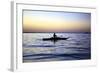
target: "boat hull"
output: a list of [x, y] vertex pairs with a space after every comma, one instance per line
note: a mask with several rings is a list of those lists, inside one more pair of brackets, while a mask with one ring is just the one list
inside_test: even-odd
[[54, 38], [53, 37], [51, 38], [43, 38], [44, 41], [48, 41], [52, 40], [50, 41], [57, 40], [65, 40], [69, 38], [62, 38], [58, 37]]

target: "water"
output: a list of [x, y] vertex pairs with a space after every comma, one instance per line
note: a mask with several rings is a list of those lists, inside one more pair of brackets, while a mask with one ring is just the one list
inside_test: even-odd
[[69, 39], [65, 40], [59, 40], [55, 42], [51, 41], [45, 41], [41, 40], [44, 38], [48, 38], [53, 36], [53, 33], [23, 33], [23, 62], [36, 62], [51, 61], [56, 61], [71, 60], [81, 60], [90, 59], [91, 57], [91, 42], [90, 33], [57, 33], [55, 34], [59, 37], [63, 37], [65, 38], [70, 37]]

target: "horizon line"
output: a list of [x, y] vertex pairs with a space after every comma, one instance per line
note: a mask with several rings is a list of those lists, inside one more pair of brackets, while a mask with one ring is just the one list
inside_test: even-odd
[[24, 33], [92, 33], [90, 32], [21, 32]]

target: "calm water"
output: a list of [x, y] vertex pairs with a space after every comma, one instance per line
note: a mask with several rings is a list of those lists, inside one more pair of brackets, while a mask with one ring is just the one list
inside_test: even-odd
[[41, 40], [44, 38], [48, 38], [53, 36], [53, 33], [23, 33], [23, 62], [37, 62], [50, 61], [54, 61], [69, 60], [77, 60], [90, 59], [91, 57], [91, 51], [90, 53], [91, 47], [90, 48], [91, 44], [90, 35], [89, 33], [56, 33], [57, 36], [62, 37], [66, 37], [64, 38], [70, 37], [69, 39], [65, 40], [60, 40], [55, 42], [51, 41], [45, 41]]

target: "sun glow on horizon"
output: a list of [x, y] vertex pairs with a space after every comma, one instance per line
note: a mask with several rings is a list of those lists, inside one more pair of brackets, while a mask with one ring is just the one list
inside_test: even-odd
[[77, 13], [65, 12], [67, 13], [63, 12], [47, 12], [43, 11], [45, 12], [41, 11], [24, 11], [23, 14], [23, 32], [90, 32], [90, 21], [91, 15], [88, 13]]

